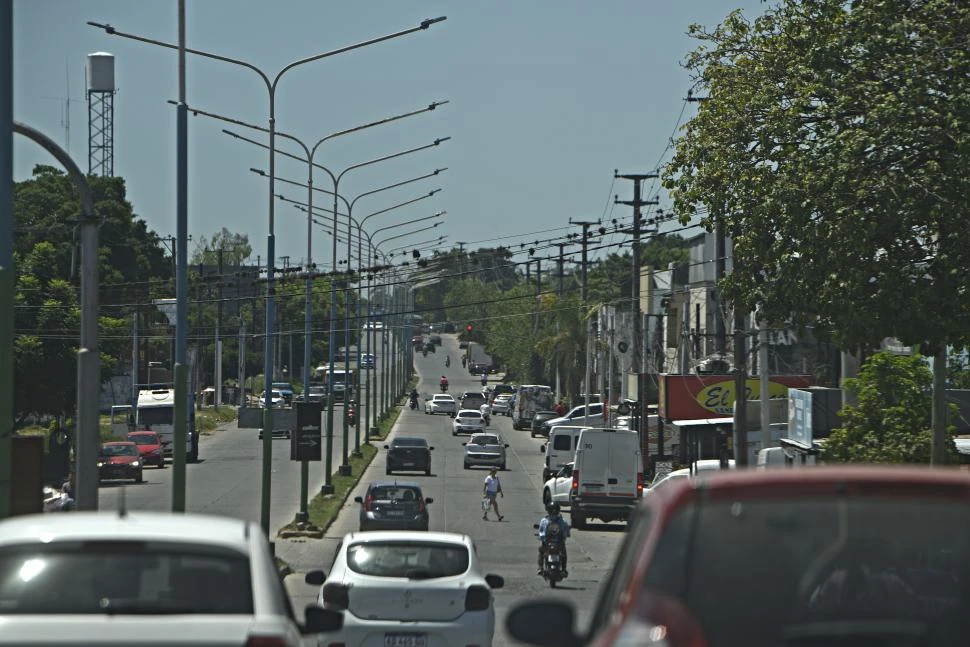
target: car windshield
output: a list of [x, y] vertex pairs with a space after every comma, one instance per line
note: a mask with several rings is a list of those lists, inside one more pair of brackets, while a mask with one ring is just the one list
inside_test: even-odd
[[133, 442], [139, 445], [154, 445], [159, 444], [159, 437], [155, 434], [132, 434], [128, 436], [129, 441]]
[[463, 545], [457, 544], [426, 541], [409, 541], [405, 542], [370, 542], [353, 544], [348, 547], [346, 559], [348, 567], [353, 571], [365, 575], [387, 577], [399, 577], [415, 579], [427, 579], [460, 575], [466, 572], [469, 566], [469, 558], [468, 549]]
[[427, 440], [420, 438], [396, 438], [391, 444], [392, 447], [427, 447], [428, 445]]
[[249, 560], [239, 553], [193, 544], [186, 545], [167, 542], [110, 541], [106, 542], [55, 542], [8, 546], [0, 549], [0, 615], [38, 614], [109, 614], [116, 615], [191, 614], [253, 614], [253, 606]]
[[463, 420], [469, 419], [480, 420], [483, 418], [479, 412], [474, 412], [468, 411], [470, 412], [460, 412], [457, 417]]
[[101, 455], [106, 457], [117, 456], [138, 456], [137, 447], [133, 444], [125, 444], [123, 445], [103, 445], [101, 448]]
[[412, 487], [393, 485], [373, 486], [369, 493], [372, 499], [384, 501], [416, 501], [421, 498], [421, 492], [418, 488]]
[[[673, 598], [685, 604], [713, 646], [735, 645], [741, 635], [746, 645], [957, 645], [966, 643], [966, 610], [970, 605], [970, 510], [963, 501], [894, 498], [778, 499], [746, 501], [734, 499], [688, 506], [675, 513], [658, 545], [637, 604], [647, 620], [659, 600]], [[747, 582], [743, 596], [737, 595], [739, 582]], [[843, 642], [854, 635], [859, 642]]]

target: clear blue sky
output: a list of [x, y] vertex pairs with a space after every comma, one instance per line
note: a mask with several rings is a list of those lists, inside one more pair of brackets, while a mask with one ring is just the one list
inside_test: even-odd
[[[668, 143], [676, 127], [692, 116], [695, 105], [684, 101], [690, 81], [681, 61], [696, 44], [685, 36], [689, 23], [714, 26], [735, 7], [752, 17], [764, 11], [760, 0], [461, 1], [187, 0], [187, 46], [245, 60], [272, 74], [291, 61], [412, 27], [425, 18], [447, 16], [447, 20], [424, 31], [302, 66], [284, 74], [277, 96], [277, 128], [312, 143], [333, 132], [420, 108], [438, 99], [451, 101], [438, 110], [326, 142], [315, 159], [334, 171], [451, 136], [439, 147], [346, 173], [339, 192], [348, 197], [447, 167], [439, 177], [360, 199], [353, 213], [358, 218], [440, 188], [435, 196], [367, 220], [368, 231], [446, 210], [446, 222], [435, 230], [386, 243], [384, 251], [446, 235], [448, 249], [461, 240], [470, 249], [557, 238], [580, 230], [568, 220], [630, 219], [630, 206], [613, 206], [613, 193], [630, 200], [631, 183], [613, 180], [613, 172], [651, 172], [671, 156]], [[42, 130], [69, 149], [81, 168], [87, 170], [88, 125], [84, 70], [88, 53], [111, 52], [115, 57], [114, 171], [125, 179], [135, 213], [163, 237], [175, 234], [175, 109], [166, 101], [178, 98], [176, 51], [108, 35], [85, 21], [109, 23], [119, 30], [173, 43], [177, 43], [177, 0], [18, 0], [14, 2], [15, 66], [14, 118]], [[249, 235], [255, 255], [266, 256], [268, 181], [249, 171], [252, 166], [268, 170], [268, 152], [222, 134], [224, 124], [205, 117], [189, 117], [189, 231], [196, 241], [223, 228]], [[266, 127], [269, 95], [253, 71], [189, 55], [187, 63], [187, 104]], [[276, 203], [277, 256], [297, 263], [306, 256], [306, 218], [291, 205]], [[15, 138], [15, 180], [27, 179], [36, 163], [56, 164], [43, 150], [21, 137]], [[304, 182], [307, 165], [280, 157], [277, 177]], [[313, 260], [329, 265], [331, 239], [315, 227]], [[276, 191], [303, 202], [307, 190], [278, 183]], [[376, 234], [375, 241], [422, 226], [413, 224]], [[667, 207], [669, 199], [654, 182], [646, 187]], [[333, 189], [324, 173], [317, 171], [315, 186]], [[329, 199], [318, 193], [314, 205], [329, 206]], [[69, 96], [70, 139], [65, 127]], [[280, 149], [300, 152], [282, 140]]]

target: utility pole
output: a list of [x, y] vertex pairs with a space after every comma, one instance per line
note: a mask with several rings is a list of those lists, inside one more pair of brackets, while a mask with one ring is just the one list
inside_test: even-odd
[[659, 200], [643, 200], [641, 196], [642, 181], [659, 177], [657, 173], [641, 174], [620, 174], [615, 170], [615, 178], [626, 179], [633, 181], [634, 196], [632, 201], [622, 201], [615, 197], [615, 203], [632, 206], [634, 211], [633, 224], [632, 269], [632, 309], [633, 315], [632, 366], [637, 376], [637, 389], [636, 400], [640, 409], [639, 420], [645, 420], [643, 413], [645, 413], [643, 391], [640, 376], [643, 372], [642, 349], [643, 345], [642, 316], [640, 304], [640, 287], [641, 261], [640, 239], [641, 231], [641, 207], [647, 205], [654, 205], [659, 204]]
[[222, 344], [220, 336], [221, 328], [223, 300], [223, 249], [220, 247], [217, 251], [218, 280], [217, 287], [218, 302], [217, 303], [217, 316], [215, 330], [215, 367], [214, 386], [215, 390], [214, 399], [214, 405], [217, 410], [222, 403], [221, 399], [222, 393]]
[[[735, 389], [734, 432], [733, 437], [736, 465], [739, 469], [748, 465], [747, 440], [747, 405], [746, 388], [747, 384], [746, 317], [742, 310], [740, 303], [736, 303], [734, 315], [734, 351]], [[766, 407], [767, 399], [763, 397], [761, 405]], [[735, 269], [737, 266], [737, 259], [735, 259]]]
[[[587, 270], [588, 264], [587, 251], [589, 232], [589, 227], [600, 224], [600, 221], [574, 221], [570, 219], [570, 224], [580, 225], [583, 229], [581, 240], [582, 247], [581, 258], [581, 268], [582, 284], [581, 288], [582, 312], [582, 317], [586, 317], [588, 309], [588, 291]], [[589, 400], [591, 369], [591, 345], [593, 319], [591, 317], [586, 326], [586, 357], [583, 390], [584, 388], [584, 403], [587, 413], [589, 410]]]

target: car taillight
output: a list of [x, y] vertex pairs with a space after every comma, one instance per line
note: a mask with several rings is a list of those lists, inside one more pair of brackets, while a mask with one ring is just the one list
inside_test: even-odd
[[326, 583], [323, 588], [323, 600], [324, 604], [338, 610], [346, 610], [349, 606], [349, 590], [346, 585], [338, 583]]
[[423, 499], [422, 498], [418, 498], [418, 509], [420, 513], [424, 513], [426, 509], [425, 503]]
[[574, 469], [572, 473], [572, 479], [571, 490], [578, 490], [579, 482], [579, 471]]
[[637, 477], [637, 497], [642, 497], [643, 492], [644, 488], [644, 475], [642, 472], [638, 472]]
[[371, 511], [372, 506], [373, 498], [371, 495], [367, 495], [364, 501], [364, 510], [367, 511]]
[[466, 593], [465, 610], [470, 611], [487, 610], [489, 607], [491, 596], [490, 590], [487, 587], [479, 585], [474, 585], [469, 587]]
[[245, 647], [288, 647], [287, 641], [281, 637], [271, 636], [250, 636], [245, 644]]

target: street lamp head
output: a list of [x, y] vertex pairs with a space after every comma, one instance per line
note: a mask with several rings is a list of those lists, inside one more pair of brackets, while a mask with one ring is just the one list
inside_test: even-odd
[[266, 172], [261, 169], [251, 167], [249, 170], [257, 174], [262, 176], [266, 176]]
[[436, 189], [432, 190], [428, 193], [428, 196], [432, 196], [441, 191], [440, 187]]
[[433, 171], [433, 175], [438, 175], [439, 173], [444, 171], [447, 170], [447, 167], [444, 168], [436, 169]]
[[450, 135], [449, 137], [439, 138], [435, 139], [433, 143], [436, 146], [442, 143], [451, 139]]
[[435, 18], [427, 19], [423, 20], [420, 24], [420, 29], [426, 29], [433, 24], [446, 20], [446, 16], [442, 16]]
[[102, 24], [91, 21], [88, 21], [87, 24], [96, 27], [103, 29], [107, 34], [113, 35], [115, 32], [115, 28], [109, 24]]

